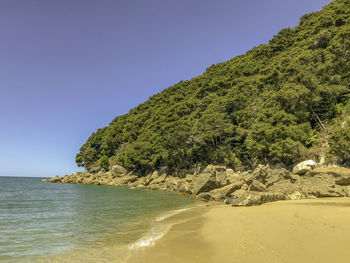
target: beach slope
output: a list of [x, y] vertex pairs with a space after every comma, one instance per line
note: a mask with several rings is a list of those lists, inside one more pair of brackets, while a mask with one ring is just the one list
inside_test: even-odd
[[167, 235], [153, 246], [139, 251], [129, 258], [128, 262], [226, 262], [242, 263], [247, 262], [273, 263], [294, 262], [302, 263], [323, 262], [349, 262], [350, 254], [349, 246], [350, 242], [350, 198], [329, 198], [324, 199], [289, 201], [276, 202], [254, 207], [242, 207], [218, 206], [206, 207], [196, 215], [184, 222], [174, 225]]

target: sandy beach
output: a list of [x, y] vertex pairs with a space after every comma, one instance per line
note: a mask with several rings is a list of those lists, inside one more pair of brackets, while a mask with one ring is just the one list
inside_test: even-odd
[[349, 262], [350, 258], [350, 198], [328, 198], [321, 199], [290, 201], [281, 201], [254, 207], [234, 207], [222, 205], [209, 206], [177, 215], [167, 220], [183, 220], [173, 226], [167, 234], [152, 247], [138, 249], [128, 261], [133, 263], [140, 262], [166, 262], [170, 263], [201, 262], [232, 262], [241, 263], [245, 262], [276, 263], [293, 262], [304, 263], [338, 262], [336, 263]]

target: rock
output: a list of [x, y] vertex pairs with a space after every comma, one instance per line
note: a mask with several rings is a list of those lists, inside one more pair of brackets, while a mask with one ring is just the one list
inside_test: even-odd
[[229, 168], [230, 169], [226, 169], [226, 171], [225, 171], [227, 176], [232, 175], [230, 174], [235, 174], [234, 170]]
[[260, 164], [253, 172], [253, 178], [262, 182], [264, 182], [271, 171], [271, 169], [269, 165], [262, 165]]
[[164, 174], [160, 176], [155, 178], [155, 179], [152, 180], [150, 184], [152, 185], [155, 184], [159, 184], [164, 182], [167, 176], [168, 175]]
[[137, 181], [132, 182], [128, 183], [128, 187], [133, 188], [131, 189], [135, 189], [139, 184], [139, 182]]
[[254, 180], [249, 187], [249, 190], [252, 191], [262, 192], [266, 190], [266, 186], [262, 183], [257, 180]]
[[127, 170], [123, 167], [119, 165], [114, 165], [111, 170], [111, 172], [115, 175], [122, 175], [127, 174]]
[[216, 175], [216, 182], [218, 187], [222, 187], [228, 185], [229, 182], [227, 176], [225, 172], [218, 172], [217, 170]]
[[230, 197], [233, 199], [240, 199], [244, 197], [247, 193], [247, 191], [240, 189], [236, 191], [231, 194]]
[[279, 169], [270, 169], [267, 173], [263, 180], [263, 183], [268, 187], [274, 184], [275, 183], [285, 179], [289, 179], [291, 175], [289, 171], [283, 168]]
[[336, 178], [335, 181], [336, 184], [339, 185], [345, 186], [350, 185], [350, 175], [348, 176], [343, 176], [339, 178]]
[[197, 180], [194, 185], [193, 188], [192, 193], [195, 195], [197, 195], [203, 192], [208, 192], [218, 187], [217, 186], [216, 180], [214, 175], [210, 173], [201, 173], [200, 175], [199, 173]]
[[207, 202], [211, 199], [211, 195], [209, 193], [205, 192], [203, 192], [196, 196], [196, 199]]
[[247, 191], [249, 187], [246, 183], [244, 183], [241, 188], [243, 190]]
[[231, 202], [232, 206], [248, 206], [259, 205], [264, 203], [271, 202], [279, 200], [284, 200], [286, 199], [285, 195], [284, 195], [280, 193], [264, 193], [260, 192], [248, 191], [238, 190], [233, 194]]
[[342, 167], [326, 167], [322, 168], [318, 168], [313, 170], [312, 173], [313, 175], [322, 174], [324, 173], [329, 174], [333, 176], [337, 185], [345, 186], [350, 185], [350, 169]]
[[178, 191], [182, 193], [191, 194], [192, 194], [192, 190], [193, 186], [191, 183], [185, 182], [183, 183], [178, 187]]
[[292, 195], [294, 192], [301, 191], [300, 187], [290, 182], [290, 180], [283, 180], [281, 181], [280, 181], [267, 188], [267, 192], [274, 193], [281, 193], [285, 195]]
[[301, 175], [305, 174], [309, 171], [313, 170], [316, 166], [316, 162], [312, 160], [308, 160], [300, 163], [295, 166], [294, 165], [293, 172], [294, 174], [298, 174]]
[[91, 167], [87, 169], [87, 172], [94, 174], [95, 174], [101, 171], [101, 168], [97, 166], [93, 167]]
[[255, 179], [255, 178], [254, 174], [245, 172], [246, 173], [242, 173], [242, 177], [244, 181], [247, 185], [250, 185]]
[[226, 176], [229, 184], [234, 183], [238, 181], [242, 180], [242, 175], [234, 172], [232, 169], [228, 169], [227, 171], [226, 169]]
[[302, 178], [297, 174], [291, 174], [290, 177], [291, 182], [293, 183], [298, 180]]
[[191, 174], [187, 174], [185, 178], [187, 182], [192, 183], [190, 182], [194, 182], [196, 178], [195, 179], [195, 175]]
[[304, 199], [305, 197], [305, 195], [298, 191], [297, 191], [293, 192], [293, 193], [286, 196], [286, 199], [289, 200], [297, 200]]
[[57, 176], [54, 177], [49, 179], [48, 178], [48, 182], [57, 183], [61, 181], [63, 179], [61, 177]]
[[125, 176], [116, 178], [113, 182], [112, 180], [112, 185], [117, 186], [126, 186], [126, 185], [135, 181], [139, 178], [138, 177], [134, 175], [127, 175]]
[[150, 178], [152, 181], [158, 178], [159, 176], [159, 172], [158, 171], [154, 171], [150, 176]]
[[225, 172], [227, 170], [226, 166], [213, 166], [214, 170], [217, 172]]
[[345, 195], [346, 194], [342, 192], [340, 188], [336, 187], [335, 182], [335, 181], [332, 175], [326, 174], [317, 174], [319, 175], [303, 177], [299, 180], [297, 180], [294, 184], [298, 187], [300, 188], [301, 192], [302, 193], [307, 197], [340, 197]]
[[344, 189], [344, 193], [346, 197], [350, 197], [350, 186], [346, 186], [348, 187], [344, 187], [343, 191]]
[[234, 192], [242, 187], [243, 183], [243, 181], [240, 181], [235, 183], [216, 189], [215, 189], [209, 192], [212, 197], [213, 200], [218, 201], [222, 201], [226, 199], [228, 197]]
[[214, 174], [215, 170], [214, 171], [214, 166], [212, 165], [207, 165], [206, 168], [199, 174], [204, 174], [209, 173], [210, 174]]
[[209, 173], [214, 174], [216, 172], [224, 172], [226, 171], [226, 167], [224, 166], [213, 165], [209, 165], [200, 173]]

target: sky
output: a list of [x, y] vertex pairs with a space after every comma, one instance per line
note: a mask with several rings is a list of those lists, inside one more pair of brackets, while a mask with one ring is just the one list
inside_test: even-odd
[[283, 28], [296, 26], [303, 14], [319, 10], [330, 0], [146, 0], [0, 0], [0, 176], [40, 176], [45, 177], [69, 174], [80, 170], [74, 162], [76, 153], [95, 129], [107, 126], [114, 117], [124, 114], [153, 95], [178, 82], [202, 74], [210, 65], [226, 61], [249, 50], [255, 46], [266, 43]]

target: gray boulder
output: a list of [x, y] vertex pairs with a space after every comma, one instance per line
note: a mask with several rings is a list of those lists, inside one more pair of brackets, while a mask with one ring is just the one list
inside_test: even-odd
[[279, 200], [285, 200], [286, 198], [284, 194], [278, 193], [266, 193], [250, 191], [237, 190], [232, 196], [231, 202], [232, 206], [248, 206], [259, 205], [264, 203], [271, 202]]
[[229, 181], [225, 172], [218, 171], [217, 170], [215, 174], [216, 182], [218, 187], [222, 187], [228, 185]]
[[127, 174], [127, 170], [123, 167], [119, 165], [114, 165], [111, 170], [111, 172], [115, 175], [120, 175]]
[[345, 194], [342, 189], [341, 187], [336, 186], [335, 181], [335, 180], [332, 175], [326, 174], [317, 174], [319, 175], [303, 177], [299, 180], [298, 180], [294, 183], [301, 191], [305, 196], [310, 198], [315, 197], [338, 197], [345, 196]]
[[197, 180], [194, 184], [193, 187], [192, 194], [197, 195], [203, 192], [208, 192], [216, 188], [217, 188], [217, 184], [216, 179], [214, 175], [210, 173], [201, 173], [200, 175], [199, 173]]
[[213, 190], [209, 192], [212, 197], [213, 200], [218, 201], [222, 201], [224, 200], [237, 190], [239, 190], [242, 186], [244, 182], [242, 181], [238, 181], [238, 182]]
[[264, 192], [266, 190], [266, 186], [264, 184], [257, 180], [254, 180], [249, 187], [250, 192], [251, 191]]
[[301, 175], [305, 174], [310, 171], [314, 169], [316, 166], [316, 162], [312, 160], [308, 160], [300, 163], [295, 166], [294, 165], [293, 172], [294, 174], [298, 174]]
[[283, 168], [279, 169], [270, 169], [265, 177], [264, 176], [263, 183], [268, 187], [274, 184], [275, 183], [285, 179], [289, 179], [291, 175], [289, 171]]
[[209, 193], [205, 192], [203, 192], [196, 196], [196, 199], [207, 202], [211, 199], [211, 195]]
[[322, 168], [318, 168], [312, 171], [312, 175], [327, 173], [325, 174], [329, 174], [333, 176], [337, 185], [345, 186], [350, 185], [350, 169], [342, 167], [326, 167]]

